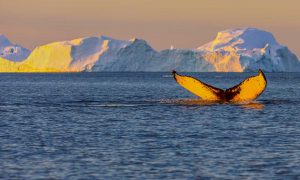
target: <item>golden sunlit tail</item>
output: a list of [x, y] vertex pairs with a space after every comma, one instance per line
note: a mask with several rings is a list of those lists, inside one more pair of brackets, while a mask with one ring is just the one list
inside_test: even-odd
[[226, 90], [225, 92], [227, 99], [234, 102], [249, 101], [256, 99], [259, 95], [260, 96], [265, 89], [267, 85], [267, 82], [264, 74], [261, 69], [260, 71], [259, 69], [258, 75], [250, 77], [244, 80], [244, 81], [237, 85], [233, 87]]
[[258, 75], [250, 77], [244, 80], [244, 81], [237, 85], [224, 91], [224, 90], [214, 87], [203, 82], [195, 78], [188, 76], [183, 76], [176, 73], [176, 71], [173, 71], [173, 76], [177, 83], [195, 95], [199, 97], [204, 100], [221, 101], [229, 101], [233, 102], [250, 101], [255, 99], [265, 90], [267, 83], [266, 78], [260, 69]]
[[218, 101], [224, 92], [222, 89], [216, 88], [205, 83], [195, 78], [188, 76], [183, 76], [176, 73], [176, 71], [173, 71], [173, 76], [177, 83], [195, 95], [203, 99], [203, 100], [207, 100]]

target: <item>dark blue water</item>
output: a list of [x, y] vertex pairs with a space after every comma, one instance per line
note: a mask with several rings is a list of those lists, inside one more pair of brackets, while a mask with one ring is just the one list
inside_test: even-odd
[[[41, 178], [70, 179], [156, 179], [161, 178], [176, 179], [300, 179], [300, 73], [277, 73], [267, 74], [268, 86], [266, 90], [256, 102], [242, 105], [232, 104], [198, 104], [185, 100], [195, 97], [176, 84], [169, 73], [79, 73], [77, 74], [0, 74], [0, 178], [9, 179], [37, 179]], [[197, 73], [192, 75], [218, 87], [225, 88], [235, 85], [252, 73]]]

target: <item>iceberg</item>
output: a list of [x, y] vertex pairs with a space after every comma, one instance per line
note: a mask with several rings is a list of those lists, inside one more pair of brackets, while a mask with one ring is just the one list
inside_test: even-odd
[[194, 49], [177, 49], [173, 47], [169, 49], [158, 51], [151, 47], [145, 40], [136, 38], [128, 40], [119, 40], [104, 36], [94, 36], [65, 41], [55, 42], [37, 47], [32, 52], [20, 46], [11, 44], [7, 38], [0, 36], [0, 49], [2, 53], [0, 60], [0, 72], [165, 72], [175, 70], [183, 72], [234, 72], [257, 71], [259, 68], [266, 72], [295, 72], [300, 71], [300, 62], [295, 54], [292, 53], [286, 46], [279, 44], [271, 33], [255, 28], [236, 28], [219, 32], [214, 40], [204, 45]]

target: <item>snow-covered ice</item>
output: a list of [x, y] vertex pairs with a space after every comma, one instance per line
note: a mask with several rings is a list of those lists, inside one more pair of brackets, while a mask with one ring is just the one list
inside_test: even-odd
[[[5, 36], [0, 36], [0, 49], [2, 53], [0, 60], [0, 71], [7, 71], [46, 72], [53, 71], [64, 72], [72, 71], [76, 72], [85, 71], [92, 71], [96, 72], [101, 71], [130, 71], [134, 72], [139, 71], [152, 72], [177, 70], [178, 71], [203, 72], [213, 71], [224, 72], [232, 72], [255, 71], [259, 69], [270, 72], [276, 72], [280, 71], [285, 72], [296, 71], [300, 71], [300, 63], [297, 57], [286, 46], [279, 44], [271, 33], [255, 28], [236, 28], [219, 32], [214, 40], [204, 45], [194, 49], [177, 49], [173, 47], [162, 51], [158, 51], [151, 47], [145, 40], [136, 38], [129, 40], [119, 40], [104, 36], [95, 36], [76, 39], [68, 41], [56, 42], [37, 47], [31, 52], [20, 46], [11, 44]], [[11, 64], [8, 60], [15, 62]]]

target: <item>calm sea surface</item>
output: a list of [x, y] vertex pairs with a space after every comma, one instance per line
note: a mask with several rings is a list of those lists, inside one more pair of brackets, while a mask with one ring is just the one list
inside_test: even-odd
[[[241, 105], [233, 104], [213, 104], [197, 103], [187, 100], [195, 97], [175, 83], [170, 73], [75, 73], [73, 74], [0, 74], [0, 179], [38, 179], [42, 178], [69, 179], [156, 179], [160, 178], [173, 179], [300, 179], [300, 73], [267, 73], [268, 86], [265, 92], [253, 103]], [[208, 83], [221, 88], [229, 88], [254, 73], [183, 73], [198, 77]]]

